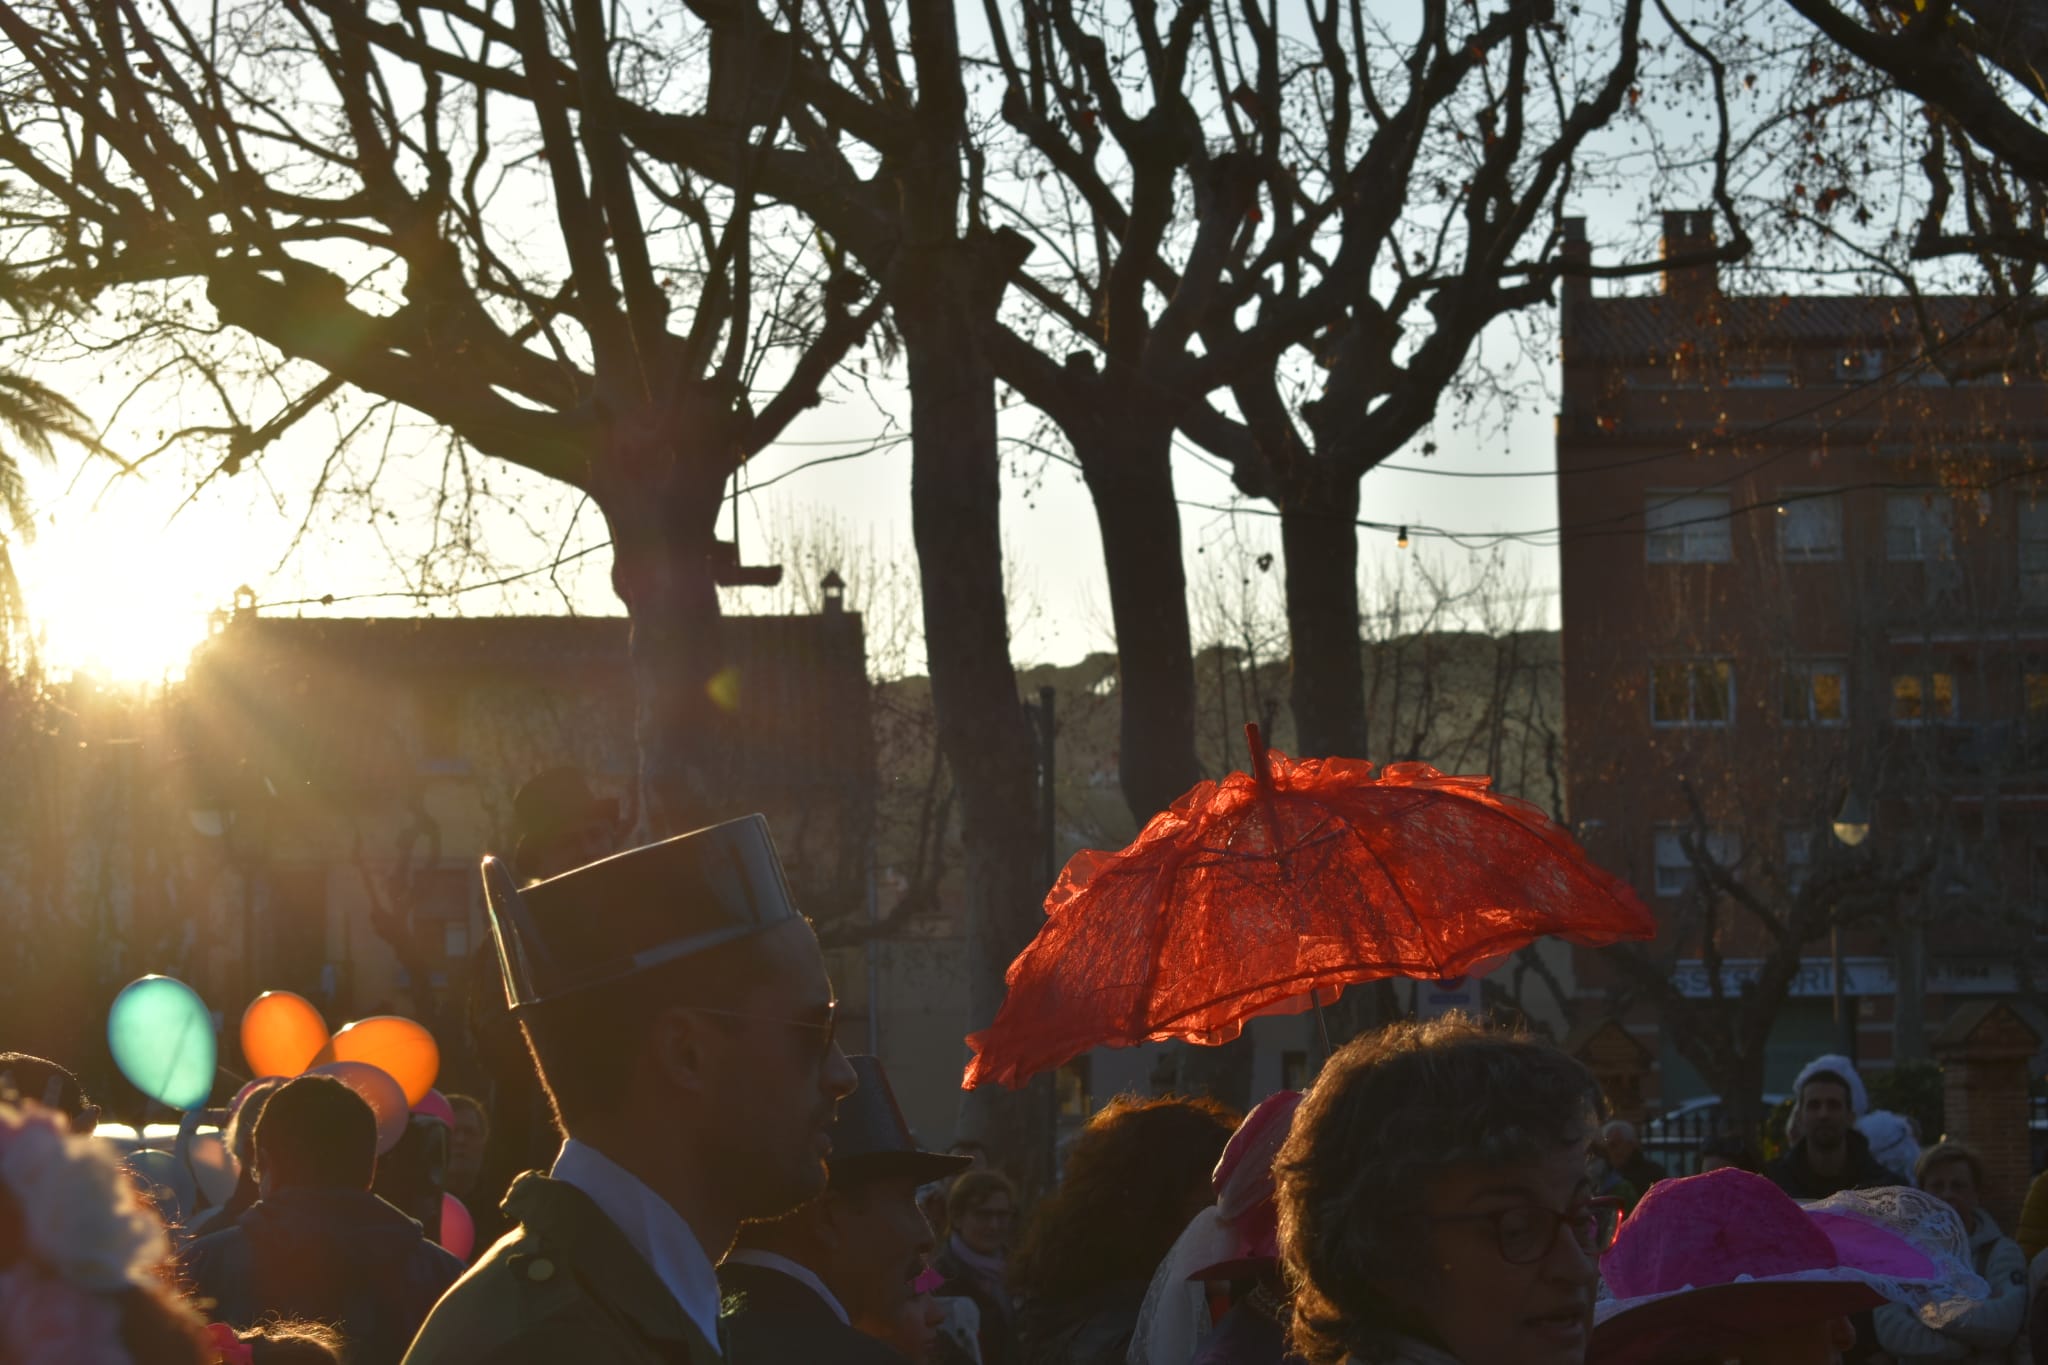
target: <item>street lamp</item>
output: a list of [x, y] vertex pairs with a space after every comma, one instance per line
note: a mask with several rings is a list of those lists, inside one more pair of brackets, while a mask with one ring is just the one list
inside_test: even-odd
[[[1854, 1038], [1846, 1007], [1845, 983], [1838, 910], [1830, 905], [1830, 947], [1833, 1014], [1838, 1047], [1843, 1055], [1854, 1057]], [[1870, 835], [1871, 819], [1868, 805], [1852, 784], [1832, 822], [1832, 832], [1837, 841], [1851, 849], [1861, 846]]]
[[1845, 846], [1852, 848], [1860, 846], [1870, 834], [1871, 820], [1868, 806], [1858, 791], [1852, 786], [1847, 793], [1841, 806], [1834, 819], [1832, 827], [1835, 838]]

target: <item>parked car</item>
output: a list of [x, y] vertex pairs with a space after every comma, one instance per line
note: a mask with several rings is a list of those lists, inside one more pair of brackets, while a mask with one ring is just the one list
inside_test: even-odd
[[[1652, 1160], [1658, 1162], [1672, 1177], [1698, 1173], [1700, 1148], [1708, 1141], [1729, 1131], [1722, 1099], [1717, 1094], [1691, 1098], [1640, 1126], [1639, 1145]], [[1782, 1094], [1767, 1094], [1762, 1097], [1760, 1114], [1767, 1114], [1787, 1098]]]

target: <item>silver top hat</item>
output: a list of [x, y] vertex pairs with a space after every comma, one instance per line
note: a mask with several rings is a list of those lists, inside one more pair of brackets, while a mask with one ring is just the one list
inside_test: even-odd
[[610, 983], [772, 928], [799, 916], [764, 816], [754, 814], [619, 853], [519, 890], [503, 860], [485, 855], [480, 869], [508, 1004], [514, 1011]]

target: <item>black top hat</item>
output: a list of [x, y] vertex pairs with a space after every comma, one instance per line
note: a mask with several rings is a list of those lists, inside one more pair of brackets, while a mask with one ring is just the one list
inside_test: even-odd
[[502, 860], [488, 855], [482, 861], [482, 876], [508, 1002], [514, 1010], [608, 983], [769, 929], [798, 915], [764, 817], [754, 814], [611, 856], [518, 890]]
[[921, 1151], [899, 1109], [880, 1059], [859, 1054], [848, 1058], [859, 1081], [855, 1090], [840, 1100], [831, 1133], [832, 1151], [828, 1163], [831, 1185], [843, 1189], [849, 1182], [884, 1176], [907, 1176], [919, 1185], [959, 1174], [972, 1164], [971, 1158]]
[[542, 771], [524, 784], [515, 795], [513, 805], [514, 824], [520, 837], [548, 840], [574, 833], [593, 823], [613, 823], [618, 817], [618, 801], [595, 797], [582, 771], [572, 766], [559, 766]]

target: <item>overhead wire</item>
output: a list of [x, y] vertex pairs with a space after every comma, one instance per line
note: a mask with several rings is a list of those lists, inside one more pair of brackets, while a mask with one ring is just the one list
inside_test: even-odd
[[[1541, 471], [1456, 471], [1381, 462], [1372, 469], [1458, 478], [1564, 477], [1638, 467], [1678, 459], [1701, 459], [1720, 447], [1744, 443], [1850, 400], [1861, 399], [1820, 426], [1820, 439], [1902, 386], [1905, 377], [1928, 369], [1932, 360], [1924, 353], [1862, 381], [1752, 427], [1612, 461]], [[1590, 521], [1522, 531], [1456, 530], [1413, 521], [1395, 522], [1354, 518], [1357, 528], [1442, 540], [1465, 549], [1487, 549], [1510, 543], [1554, 549], [1569, 540], [1638, 533], [1651, 512], [1746, 479], [1795, 452], [1789, 446], [1712, 481], [1669, 494], [1668, 501]], [[1850, 491], [1983, 492], [2024, 477], [2048, 475], [2048, 466], [2008, 472], [1980, 486], [1871, 480], [1763, 499], [1724, 511], [1659, 524], [1660, 531], [1704, 524]], [[327, 606], [374, 600], [424, 601], [467, 595], [546, 574], [611, 546], [609, 537], [534, 567], [471, 584], [431, 590], [390, 589], [279, 600], [269, 606]], [[758, 493], [808, 470], [896, 449], [913, 436], [905, 431], [869, 442], [858, 449], [808, 459], [763, 481], [735, 485], [720, 501]], [[1222, 514], [1280, 518], [1283, 511], [1246, 502], [1221, 504], [1176, 497], [1176, 506]], [[1937, 350], [1955, 346], [2018, 304], [2017, 296], [1943, 340]], [[1077, 460], [1025, 438], [1006, 436], [998, 438], [1078, 469]], [[832, 446], [846, 441], [779, 442], [783, 445]], [[1200, 452], [1212, 470], [1217, 465]]]

